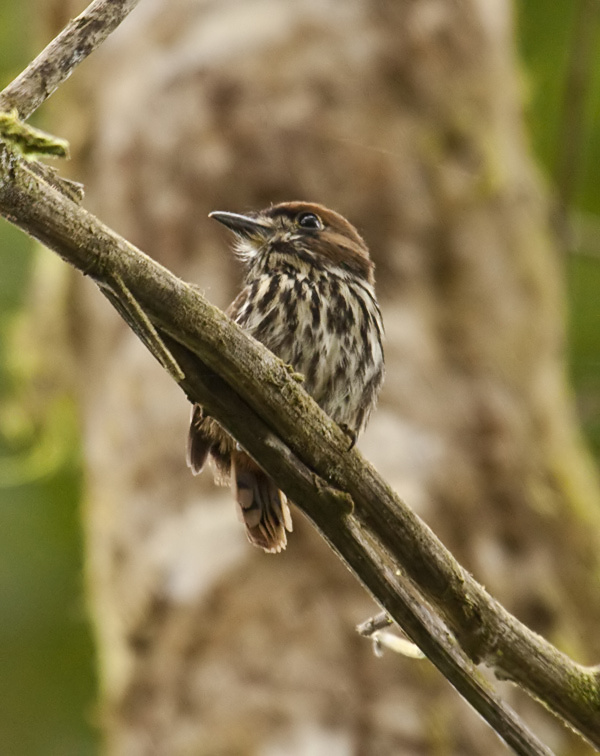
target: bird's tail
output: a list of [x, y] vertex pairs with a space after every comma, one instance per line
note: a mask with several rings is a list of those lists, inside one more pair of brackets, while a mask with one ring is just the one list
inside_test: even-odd
[[286, 530], [292, 532], [292, 520], [286, 497], [266, 474], [244, 453], [234, 453], [232, 461], [231, 479], [233, 492], [237, 502], [241, 519], [245, 525], [249, 541], [254, 545], [262, 548], [269, 553], [277, 553], [285, 549], [287, 542]]

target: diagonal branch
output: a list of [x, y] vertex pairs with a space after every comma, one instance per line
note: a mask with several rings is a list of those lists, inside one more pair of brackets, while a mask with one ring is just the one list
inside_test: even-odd
[[75, 67], [97, 48], [137, 5], [140, 0], [95, 0], [79, 16], [72, 20], [52, 42], [31, 62], [29, 66], [0, 93], [0, 111], [11, 111], [16, 108], [21, 119], [26, 120], [71, 74]]
[[511, 708], [504, 703], [450, 634], [444, 623], [426, 603], [412, 583], [403, 576], [403, 567], [353, 520], [352, 500], [346, 493], [330, 487], [325, 480], [310, 470], [281, 438], [273, 434], [260, 415], [252, 410], [233, 388], [173, 340], [170, 345], [186, 375], [182, 385], [190, 396], [201, 396], [208, 411], [231, 432], [245, 448], [259, 450], [255, 457], [275, 478], [294, 502], [302, 502], [299, 506], [342, 560], [377, 601], [384, 606], [455, 688], [496, 731], [517, 754], [552, 756], [552, 752], [532, 735]]
[[[581, 667], [513, 618], [460, 566], [424, 523], [406, 506], [355, 449], [348, 452], [346, 436], [314, 403], [284, 364], [203, 298], [195, 287], [187, 285], [33, 174], [20, 159], [6, 150], [0, 151], [0, 212], [104, 287], [118, 278], [150, 319], [185, 377], [181, 384], [190, 399], [202, 403], [272, 476], [278, 485], [299, 505], [374, 596], [466, 698], [493, 725], [499, 709], [491, 704], [474, 665], [483, 661], [501, 677], [518, 683], [595, 744], [600, 746], [600, 675], [598, 669]], [[502, 713], [502, 735], [518, 753], [547, 753], [541, 745], [523, 747], [524, 734]], [[431, 608], [425, 608], [419, 594], [425, 597]]]

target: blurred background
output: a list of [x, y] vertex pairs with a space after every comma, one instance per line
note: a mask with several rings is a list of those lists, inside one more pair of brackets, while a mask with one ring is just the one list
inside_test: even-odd
[[[285, 727], [292, 717], [279, 708], [263, 722], [253, 710], [244, 715], [257, 724], [251, 739], [241, 724], [230, 741], [218, 732], [226, 715], [205, 711], [198, 729], [190, 712], [202, 707], [202, 696], [227, 697], [230, 714], [257, 694], [268, 706], [267, 672], [239, 659], [236, 667], [246, 669], [246, 677], [227, 688], [230, 672], [219, 656], [287, 654], [299, 628], [282, 633], [290, 642], [277, 651], [260, 628], [279, 621], [265, 608], [255, 617], [256, 596], [272, 594], [287, 580], [293, 615], [322, 578], [308, 575], [299, 586], [302, 564], [329, 564], [310, 533], [298, 525], [297, 545], [279, 563], [246, 552], [227, 496], [207, 506], [210, 517], [191, 514], [191, 483], [182, 464], [187, 408], [147, 357], [130, 349], [114, 320], [98, 335], [105, 303], [72, 278], [48, 252], [34, 249], [33, 243], [6, 222], [0, 221], [0, 743], [5, 754], [99, 754], [102, 729], [109, 753], [492, 753], [477, 723], [452, 733], [452, 703], [447, 711], [438, 697], [455, 695], [442, 685], [422, 727], [416, 723], [423, 710], [406, 714], [406, 701], [390, 679], [379, 681], [377, 661], [352, 637], [352, 622], [369, 616], [369, 603], [357, 597], [333, 566], [335, 588], [325, 586], [301, 633], [320, 645], [323, 635], [338, 633], [334, 650], [329, 650], [342, 668], [349, 658], [360, 659], [360, 682], [340, 682], [332, 693], [323, 693], [331, 682], [300, 677], [303, 694], [336, 701], [326, 728], [316, 714], [306, 715], [322, 728]], [[363, 229], [376, 258], [391, 355], [390, 391], [383, 401], [382, 417], [365, 440], [364, 451], [372, 458], [391, 438], [410, 449], [408, 465], [425, 468], [452, 435], [436, 431], [427, 410], [406, 425], [395, 419], [393, 386], [404, 392], [416, 376], [401, 368], [423, 334], [410, 329], [411, 313], [433, 313], [410, 293], [415, 280], [439, 282], [429, 293], [437, 302], [450, 290], [448, 308], [468, 299], [459, 283], [461, 230], [453, 227], [455, 259], [422, 215], [440, 215], [439, 229], [467, 203], [447, 184], [463, 169], [456, 158], [454, 168], [437, 179], [411, 164], [408, 180], [387, 176], [386, 201], [371, 188], [380, 183], [381, 170], [362, 159], [374, 148], [378, 164], [416, 141], [425, 155], [442, 162], [448, 146], [473, 162], [468, 121], [475, 111], [494, 128], [479, 137], [482, 155], [495, 151], [504, 119], [525, 124], [525, 132], [505, 138], [517, 144], [504, 151], [502, 163], [482, 173], [491, 186], [513, 179], [539, 229], [540, 258], [552, 259], [541, 303], [534, 301], [530, 312], [551, 312], [549, 334], [531, 320], [532, 333], [538, 334], [548, 353], [539, 362], [557, 362], [544, 376], [561, 372], [564, 345], [569, 387], [556, 388], [568, 416], [571, 398], [590, 456], [567, 429], [553, 447], [552, 491], [576, 485], [563, 468], [575, 454], [588, 472], [600, 459], [600, 10], [596, 2], [530, 0], [507, 5], [498, 21], [491, 13], [485, 32], [498, 41], [490, 56], [506, 56], [505, 102], [490, 104], [479, 90], [493, 85], [494, 62], [482, 47], [473, 56], [468, 42], [454, 40], [450, 46], [473, 81], [478, 69], [472, 62], [483, 56], [482, 84], [475, 84], [442, 144], [435, 132], [414, 134], [423, 123], [414, 118], [382, 121], [377, 132], [378, 110], [386, 96], [357, 85], [365, 103], [354, 102], [352, 77], [369, 66], [371, 35], [390, 22], [386, 3], [365, 3], [370, 14], [365, 34], [340, 44], [340, 65], [352, 68], [339, 93], [327, 78], [334, 75], [335, 55], [321, 62], [310, 52], [311, 18], [315, 13], [322, 31], [330, 19], [321, 19], [314, 3], [306, 3], [305, 28], [293, 40], [299, 51], [295, 60], [290, 42], [285, 55], [268, 39], [277, 29], [258, 34], [252, 47], [252, 25], [240, 31], [226, 13], [242, 14], [241, 5], [224, 3], [224, 32], [213, 4], [143, 2], [97, 58], [82, 66], [35, 120], [72, 141], [75, 158], [68, 170], [88, 186], [87, 207], [156, 257], [167, 247], [171, 256], [163, 257], [179, 273], [207, 287], [207, 296], [224, 306], [236, 287], [235, 264], [226, 256], [227, 237], [203, 221], [209, 209], [241, 210], [313, 192], [307, 198], [329, 202]], [[463, 545], [460, 505], [472, 517], [463, 490], [471, 490], [474, 501], [485, 491], [498, 503], [493, 518], [520, 522], [512, 508], [521, 495], [543, 519], [548, 498], [536, 482], [523, 495], [494, 480], [489, 466], [503, 465], [511, 477], [512, 452], [484, 459], [473, 482], [466, 471], [456, 497], [441, 491], [448, 480], [409, 472], [394, 484], [508, 607], [522, 573], [548, 570], [543, 545], [514, 546], [518, 537], [503, 523], [479, 530], [481, 554]], [[560, 562], [572, 582], [515, 599], [519, 615], [583, 661], [591, 648], [590, 629], [577, 624], [597, 581], [582, 593], [579, 609], [563, 600], [581, 582], [575, 562], [590, 545], [573, 527], [556, 524], [571, 549]], [[5, 85], [83, 3], [0, 0], [0, 83]], [[485, 434], [492, 435], [511, 413], [523, 417], [538, 397], [501, 371], [519, 371], [518, 346], [511, 346], [503, 369], [497, 355], [478, 362], [477, 338], [444, 359], [424, 356], [422, 365], [449, 364], [454, 371], [449, 392], [461, 407], [468, 389], [459, 382], [485, 361], [486, 386], [499, 375], [519, 401], [507, 402], [504, 393], [485, 417]], [[326, 135], [322, 144], [308, 135], [287, 143], [275, 131], [295, 133], [298, 103], [290, 101], [288, 69], [306, 65], [319, 88], [322, 121], [313, 124]], [[395, 59], [393, 44], [382, 59], [395, 107], [436, 117], [406, 56]], [[132, 453], [138, 477], [148, 479], [148, 467], [160, 467], [160, 480], [152, 482], [158, 500], [169, 499], [181, 521], [175, 525], [175, 514], [161, 531], [159, 507], [132, 485], [124, 496], [113, 456]], [[430, 29], [445, 23], [435, 2], [400, 2], [396, 22], [422, 12], [412, 51], [418, 58]], [[318, 175], [325, 144], [360, 177], [353, 195], [340, 169], [318, 196], [320, 176], [307, 177], [297, 163], [308, 162]], [[173, 447], [168, 459], [146, 441], [152, 436], [124, 423], [123, 405], [146, 419]], [[542, 722], [543, 714], [529, 714], [559, 753], [589, 752]], [[194, 563], [196, 529], [205, 530], [221, 556], [218, 591], [204, 584], [216, 580], [209, 543], [199, 546], [205, 561]], [[362, 732], [349, 733], [334, 713], [341, 704], [370, 714]], [[511, 573], [510, 585], [495, 584], [485, 570], [512, 553], [520, 568]], [[199, 672], [184, 696], [176, 692], [185, 674], [170, 680], [178, 664], [213, 670], [208, 684]], [[538, 265], [507, 252], [523, 292], [544, 288], [522, 272]], [[532, 409], [534, 433], [523, 435], [525, 447], [562, 422]], [[169, 625], [177, 640], [165, 655], [162, 635], [172, 602], [187, 613]], [[119, 526], [113, 508], [125, 498], [138, 518], [130, 531]], [[246, 91], [265, 89], [265, 102], [244, 103], [244, 124], [229, 132]], [[458, 340], [460, 319], [477, 310], [469, 304], [451, 324], [438, 326], [445, 344]], [[396, 214], [422, 230], [411, 239], [394, 236]], [[579, 492], [571, 499], [564, 494], [566, 512], [600, 502]], [[145, 533], [152, 555], [131, 566], [132, 556], [142, 552], [131, 533]], [[330, 123], [327, 109], [331, 101], [346, 106], [343, 128]], [[415, 259], [425, 249], [441, 250], [425, 276]], [[411, 202], [413, 187], [430, 177], [427, 190], [413, 189], [418, 196], [433, 196], [428, 208]], [[133, 378], [110, 394], [104, 385], [131, 368]], [[188, 65], [199, 95], [191, 97], [179, 67]], [[356, 21], [344, 12], [329, 47]], [[436, 673], [419, 670], [414, 684], [428, 690]], [[173, 427], [162, 406], [164, 390], [177, 408]], [[334, 594], [348, 595], [346, 609], [332, 611], [329, 599]], [[210, 78], [211, 61], [230, 66], [220, 80]], [[217, 650], [228, 628], [241, 626], [240, 634]], [[157, 89], [133, 96], [143, 79], [152, 79]], [[253, 127], [268, 131], [268, 138], [255, 148]], [[144, 158], [146, 148], [162, 178], [157, 182]], [[169, 678], [169, 692], [161, 701], [157, 680]], [[189, 203], [177, 201], [177, 181], [182, 180]], [[382, 471], [394, 470], [395, 459], [376, 460]], [[241, 599], [229, 598], [241, 582], [249, 609]], [[112, 416], [112, 427], [99, 431], [100, 415]], [[534, 160], [522, 174], [510, 161]], [[586, 512], [581, 522], [597, 523], [600, 512]], [[69, 342], [70, 349], [48, 352], [48, 345]], [[485, 188], [491, 204], [500, 203], [496, 189]], [[556, 617], [568, 614], [576, 627], [562, 625]], [[117, 364], [100, 377], [110, 353]], [[200, 237], [210, 249], [200, 264]], [[415, 309], [395, 307], [403, 295]], [[149, 597], [141, 609], [135, 602], [146, 589]], [[202, 135], [201, 155], [189, 146]], [[263, 151], [279, 154], [272, 167]], [[508, 280], [502, 272], [489, 291]], [[499, 265], [492, 254], [486, 272]], [[355, 700], [355, 685], [361, 689], [362, 703]], [[383, 703], [372, 690], [387, 691]], [[477, 274], [476, 281], [487, 281], [488, 272]], [[84, 539], [90, 549], [84, 568]], [[388, 725], [397, 715], [404, 726]], [[372, 731], [389, 732], [381, 741]]]

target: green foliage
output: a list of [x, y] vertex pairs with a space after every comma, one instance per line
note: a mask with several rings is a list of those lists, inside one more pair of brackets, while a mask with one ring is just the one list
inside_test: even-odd
[[94, 753], [94, 740], [89, 723], [93, 698], [92, 648], [82, 599], [81, 546], [78, 507], [81, 485], [77, 464], [72, 460], [47, 478], [15, 488], [0, 488], [0, 506], [2, 525], [0, 529], [0, 708], [0, 741], [4, 752], [13, 756], [79, 754], [84, 755]]
[[[29, 407], [17, 404], [23, 389], [20, 378], [10, 368], [14, 360], [8, 336], [23, 305], [32, 259], [32, 243], [20, 232], [0, 218], [0, 740], [2, 753], [12, 756], [60, 756], [73, 753], [82, 756], [96, 752], [95, 735], [91, 725], [95, 692], [92, 644], [84, 606], [82, 578], [82, 538], [78, 508], [81, 497], [80, 464], [76, 454], [78, 439], [72, 401], [60, 401], [47, 415], [52, 422], [37, 430], [31, 422]], [[28, 62], [28, 51], [22, 46], [32, 22], [30, 5], [27, 1], [0, 0], [0, 88]], [[17, 360], [27, 359], [27, 355], [18, 353]]]
[[597, 459], [600, 459], [600, 258], [575, 255], [569, 259], [568, 270], [568, 280], [571, 308], [569, 323], [569, 351], [572, 381], [576, 391], [580, 416], [583, 427], [595, 453]]
[[[587, 233], [580, 247], [569, 251], [566, 267], [570, 311], [569, 322], [569, 355], [572, 381], [577, 394], [582, 424], [596, 455], [600, 459], [600, 185], [597, 175], [600, 162], [600, 11], [597, 4], [586, 3], [592, 14], [583, 25], [595, 24], [592, 49], [586, 69], [587, 90], [583, 93], [581, 149], [577, 185], [575, 194], [576, 206], [569, 209], [572, 215], [583, 212], [592, 216], [591, 227], [596, 226], [596, 233]], [[561, 129], [566, 105], [568, 72], [573, 50], [580, 47], [578, 17], [584, 5], [583, 0], [556, 0], [551, 3], [540, 0], [521, 0], [516, 5], [518, 20], [518, 43], [524, 66], [526, 114], [529, 122], [532, 145], [552, 185], [558, 178], [559, 156], [563, 147], [560, 140], [569, 140], [572, 136]]]
[[[578, 21], [583, 0], [560, 0], [550, 3], [539, 0], [521, 0], [517, 4], [519, 49], [525, 64], [526, 107], [534, 150], [552, 178], [556, 178], [556, 168], [562, 140], [568, 140], [571, 135], [562, 133], [561, 127], [567, 94], [567, 73], [573, 51], [580, 48]], [[593, 9], [594, 3], [585, 3], [592, 9], [583, 22], [583, 26], [595, 24], [596, 28], [589, 62], [585, 65], [587, 89], [583, 96], [583, 110], [581, 163], [582, 167], [576, 194], [578, 209], [596, 214], [600, 212], [600, 183], [597, 176], [597, 167], [600, 163], [600, 57], [599, 11]]]
[[94, 699], [93, 656], [90, 635], [83, 606], [82, 575], [82, 539], [78, 508], [81, 495], [80, 464], [75, 452], [78, 440], [72, 402], [63, 400], [48, 408], [46, 425], [38, 430], [27, 422], [30, 413], [27, 407], [18, 408], [16, 401], [23, 388], [9, 368], [6, 338], [15, 312], [21, 306], [31, 260], [30, 242], [5, 222], [0, 220], [0, 710], [0, 741], [3, 753], [22, 756], [94, 753], [94, 739], [89, 716]]
[[517, 39], [524, 66], [525, 91], [524, 96], [533, 148], [551, 175], [555, 166], [561, 111], [564, 94], [564, 87], [575, 8], [579, 0], [556, 0], [550, 3], [544, 0], [519, 0], [515, 5], [517, 16]]

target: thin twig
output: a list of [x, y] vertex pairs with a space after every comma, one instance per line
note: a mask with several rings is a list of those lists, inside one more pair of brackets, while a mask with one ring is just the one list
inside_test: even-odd
[[174, 380], [179, 383], [183, 380], [184, 375], [180, 367], [147, 315], [117, 274], [115, 275], [108, 286], [103, 284], [101, 288], [103, 293], [142, 342]]
[[[394, 624], [387, 612], [382, 612], [357, 625], [356, 629], [359, 634], [372, 641], [374, 652], [379, 656], [383, 655], [383, 649], [387, 648], [397, 653], [408, 657], [417, 659], [424, 658], [424, 655], [418, 647], [405, 637], [403, 637], [396, 632], [391, 632], [388, 628]], [[401, 628], [397, 627], [398, 631], [402, 632]]]
[[[24, 121], [70, 76], [75, 67], [97, 48], [137, 5], [141, 0], [94, 0], [79, 16], [69, 22], [56, 38], [0, 93], [0, 113], [6, 114], [16, 112], [20, 120]], [[83, 186], [57, 176], [51, 168], [42, 163], [33, 163], [33, 170], [48, 182], [73, 199], [83, 197]]]
[[31, 64], [0, 93], [0, 111], [9, 112], [16, 109], [21, 119], [26, 120], [57, 88], [88, 55], [95, 50], [135, 7], [141, 0], [95, 0], [79, 16], [72, 20], [54, 40], [33, 60]]
[[371, 637], [376, 632], [390, 627], [393, 623], [393, 621], [386, 612], [381, 612], [356, 626], [356, 631], [361, 635], [365, 637]]

